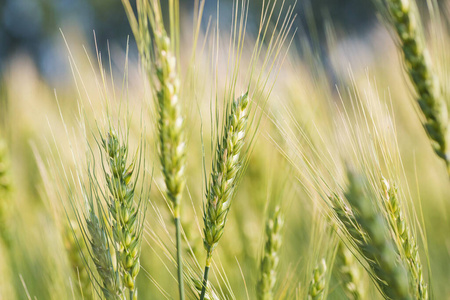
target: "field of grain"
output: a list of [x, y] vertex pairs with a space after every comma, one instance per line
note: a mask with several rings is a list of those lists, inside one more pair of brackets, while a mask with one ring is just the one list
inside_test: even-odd
[[315, 21], [311, 12], [297, 15], [296, 2], [239, 0], [218, 2], [215, 15], [204, 9], [206, 0], [194, 1], [189, 15], [178, 0], [120, 0], [131, 34], [122, 36], [122, 43], [97, 43], [96, 35], [86, 36], [75, 27], [63, 28], [56, 41], [58, 57], [65, 57], [54, 76], [70, 80], [50, 80], [29, 54], [17, 52], [0, 62], [0, 299], [315, 299], [450, 299], [450, 218], [450, 134], [448, 110], [450, 91], [449, 29], [450, 7], [448, 1], [368, 0], [376, 22], [362, 37], [352, 38], [330, 17]]

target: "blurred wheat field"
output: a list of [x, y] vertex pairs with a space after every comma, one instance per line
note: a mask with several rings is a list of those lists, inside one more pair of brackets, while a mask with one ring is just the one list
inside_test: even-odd
[[[414, 62], [409, 62], [386, 5], [411, 5], [416, 21], [407, 24], [424, 37], [418, 53], [426, 48], [446, 106], [449, 93], [448, 27], [449, 8], [447, 2], [419, 3], [420, 13], [414, 0], [377, 0], [373, 14], [380, 18], [364, 37], [351, 39], [329, 20], [325, 20], [326, 40], [321, 48], [299, 23], [292, 7], [282, 1], [234, 1], [232, 6], [217, 4], [219, 17], [202, 15], [203, 1], [194, 2], [194, 20], [177, 19], [178, 1], [135, 0], [123, 8], [133, 30], [132, 12], [136, 18], [134, 36], [124, 37], [121, 45], [85, 47], [94, 37], [63, 30], [57, 50], [65, 55], [66, 83], [55, 87], [38, 70], [35, 62], [25, 54], [17, 54], [4, 63], [0, 80], [0, 299], [180, 299], [175, 218], [180, 222], [184, 288], [185, 299], [200, 299], [206, 261], [209, 274], [205, 299], [449, 299], [450, 229], [448, 193], [450, 188], [445, 155], [439, 156], [433, 133], [422, 125], [437, 121], [423, 108], [413, 72]], [[94, 213], [103, 231], [107, 255], [117, 288], [116, 298], [106, 296], [106, 284], [95, 259], [97, 253], [88, 224], [89, 211]], [[122, 157], [122, 149], [113, 154], [108, 142], [113, 131], [127, 150], [124, 166], [137, 166], [120, 172], [112, 168], [110, 157]], [[112, 179], [129, 171], [129, 177], [118, 179], [128, 194], [132, 188], [135, 200], [123, 205], [120, 187], [111, 187]], [[248, 18], [248, 7], [256, 6], [261, 18]], [[180, 203], [168, 189], [173, 184], [180, 193]], [[125, 224], [137, 210], [137, 225]], [[230, 28], [222, 28], [221, 19], [232, 20]], [[180, 155], [179, 166], [166, 153]], [[127, 229], [140, 251], [128, 242]], [[405, 297], [400, 296], [403, 283], [409, 291]], [[406, 18], [406, 6], [401, 6], [401, 17]], [[127, 272], [132, 278], [132, 285], [124, 279]], [[182, 122], [181, 133], [172, 133]], [[210, 229], [215, 238], [206, 237]]]

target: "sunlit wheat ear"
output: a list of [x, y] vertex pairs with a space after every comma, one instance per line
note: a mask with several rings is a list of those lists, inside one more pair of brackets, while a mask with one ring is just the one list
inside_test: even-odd
[[274, 299], [274, 289], [277, 278], [277, 269], [279, 261], [279, 252], [282, 242], [282, 234], [281, 232], [284, 224], [284, 220], [279, 207], [277, 207], [272, 217], [266, 222], [265, 242], [263, 256], [260, 263], [260, 277], [257, 286], [257, 293], [258, 299], [265, 300]]
[[226, 122], [223, 129], [222, 135], [217, 143], [217, 147], [214, 159], [212, 165], [212, 170], [210, 179], [206, 193], [206, 201], [203, 214], [204, 226], [204, 245], [207, 252], [207, 266], [210, 266], [212, 255], [214, 250], [217, 246], [220, 239], [222, 237], [233, 197], [234, 197], [239, 176], [243, 167], [244, 158], [240, 156], [243, 149], [246, 133], [246, 128], [248, 120], [248, 110], [249, 100], [247, 92], [232, 103], [231, 108], [226, 117]]
[[120, 273], [116, 270], [117, 266], [117, 261], [114, 261], [111, 255], [112, 251], [111, 244], [113, 243], [108, 235], [107, 228], [104, 223], [103, 218], [103, 214], [99, 210], [99, 216], [98, 218], [91, 206], [92, 202], [88, 206], [88, 211], [86, 215], [86, 220], [87, 234], [86, 238], [90, 246], [90, 254], [98, 273], [100, 280], [99, 284], [104, 296], [108, 300], [122, 300], [122, 293]]
[[348, 208], [339, 197], [333, 197], [332, 200], [336, 215], [341, 225], [345, 229], [353, 243], [356, 251], [358, 251], [364, 259], [368, 266], [373, 280], [377, 285], [383, 296], [387, 299], [413, 299], [410, 289], [411, 286], [406, 268], [402, 262], [400, 255], [396, 250], [394, 242], [389, 234], [389, 229], [382, 214], [377, 211], [375, 203], [368, 197], [376, 197], [367, 190], [368, 184], [366, 179], [360, 175], [348, 172], [348, 186], [345, 193], [345, 197], [349, 204]]
[[[218, 137], [216, 153], [213, 159], [211, 175], [206, 192], [206, 199], [203, 210], [204, 232], [203, 242], [207, 253], [203, 285], [206, 286], [213, 253], [219, 242], [223, 234], [228, 215], [236, 190], [239, 179], [245, 169], [245, 164], [247, 152], [245, 152], [243, 148], [247, 130], [249, 104], [248, 92], [233, 101], [229, 110], [227, 113], [221, 137]], [[205, 289], [202, 289], [201, 299], [204, 299]]]
[[425, 117], [424, 126], [432, 143], [433, 148], [437, 155], [445, 161], [450, 175], [450, 156], [449, 149], [448, 111], [446, 102], [442, 94], [440, 83], [432, 64], [429, 53], [423, 40], [423, 35], [420, 25], [420, 19], [415, 9], [415, 4], [414, 0], [385, 0], [385, 4], [392, 24], [397, 34], [399, 40], [398, 44], [402, 51], [406, 69], [416, 92], [417, 97], [417, 101]]
[[[178, 1], [170, 1], [169, 7], [170, 29], [171, 36], [169, 38], [163, 20], [160, 1], [137, 0], [137, 19], [128, 0], [122, 0], [132, 29], [135, 37], [143, 64], [156, 99], [157, 122], [159, 155], [165, 183], [167, 197], [172, 206], [176, 231], [176, 239], [178, 270], [178, 279], [180, 299], [184, 300], [183, 267], [181, 239], [180, 205], [185, 185], [186, 153], [186, 141], [180, 94], [180, 77], [175, 50], [178, 46], [179, 38]], [[153, 40], [150, 39], [153, 34]]]
[[10, 171], [10, 164], [8, 154], [8, 150], [6, 142], [0, 137], [0, 234], [5, 243], [8, 243], [9, 239], [6, 227], [8, 221], [7, 220], [11, 204], [9, 199], [10, 197], [11, 186]]
[[83, 258], [85, 258], [87, 254], [86, 244], [82, 243], [83, 237], [82, 233], [77, 223], [73, 221], [70, 222], [70, 227], [67, 225], [64, 230], [63, 235], [64, 244], [70, 264], [72, 268], [76, 286], [78, 286], [82, 294], [85, 299], [91, 299], [93, 298], [91, 285], [92, 286], [88, 268], [85, 264]]
[[325, 259], [322, 259], [318, 265], [314, 268], [311, 281], [310, 282], [308, 291], [308, 295], [307, 299], [310, 300], [320, 300], [325, 299], [325, 295], [326, 279], [327, 279], [326, 272], [327, 268], [326, 264]]
[[111, 129], [106, 137], [102, 139], [103, 148], [106, 154], [107, 166], [104, 170], [109, 194], [109, 201], [108, 206], [111, 219], [112, 234], [116, 249], [121, 269], [123, 286], [129, 290], [131, 299], [137, 298], [136, 279], [140, 269], [140, 263], [139, 259], [142, 240], [142, 226], [140, 218], [143, 207], [142, 203], [135, 194], [136, 185], [139, 173], [139, 162], [135, 156], [130, 164], [128, 161], [128, 146], [126, 142], [121, 141]]
[[343, 287], [345, 293], [349, 300], [359, 300], [364, 299], [364, 288], [362, 285], [362, 272], [365, 272], [350, 250], [347, 247], [344, 243], [340, 242], [338, 247], [338, 251], [336, 255], [336, 266], [338, 275]]
[[387, 212], [387, 216], [392, 230], [403, 257], [409, 268], [410, 274], [415, 282], [416, 290], [416, 299], [428, 299], [428, 288], [423, 275], [421, 262], [415, 238], [411, 231], [410, 226], [406, 219], [400, 202], [399, 201], [397, 193], [397, 188], [391, 184], [388, 180], [383, 179], [382, 184], [384, 195], [384, 206]]

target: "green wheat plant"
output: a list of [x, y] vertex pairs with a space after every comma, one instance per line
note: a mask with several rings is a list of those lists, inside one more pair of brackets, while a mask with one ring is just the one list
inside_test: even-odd
[[227, 115], [222, 135], [217, 143], [217, 149], [213, 160], [211, 176], [206, 192], [206, 201], [203, 213], [204, 227], [204, 246], [207, 252], [203, 283], [204, 287], [200, 299], [204, 299], [213, 253], [219, 242], [224, 232], [225, 226], [230, 208], [237, 189], [237, 185], [244, 172], [247, 158], [244, 148], [244, 144], [247, 133], [248, 113], [250, 110], [248, 93], [246, 93], [233, 102]]
[[433, 67], [430, 55], [425, 42], [420, 22], [420, 18], [414, 0], [384, 0], [382, 7], [387, 11], [386, 15], [397, 35], [398, 45], [402, 53], [406, 69], [416, 93], [416, 100], [425, 118], [424, 123], [424, 127], [428, 134], [433, 148], [435, 152], [446, 164], [448, 173], [450, 174], [450, 162], [449, 145], [448, 112], [447, 103], [444, 97], [440, 81]]
[[137, 299], [136, 278], [140, 269], [140, 263], [139, 259], [141, 250], [142, 236], [142, 217], [145, 216], [145, 203], [142, 202], [142, 198], [138, 199], [139, 195], [136, 189], [140, 166], [139, 155], [134, 156], [130, 164], [128, 161], [128, 146], [126, 141], [120, 140], [116, 133], [110, 130], [106, 137], [102, 138], [102, 144], [108, 166], [103, 169], [106, 180], [109, 193], [109, 199], [108, 206], [113, 239], [121, 269], [123, 285], [129, 290], [130, 299]]
[[[123, 4], [127, 13], [138, 47], [143, 63], [144, 68], [148, 75], [152, 89], [155, 94], [157, 115], [157, 128], [159, 140], [158, 144], [160, 161], [166, 187], [166, 193], [172, 207], [173, 216], [176, 229], [176, 239], [179, 289], [180, 299], [184, 300], [183, 267], [181, 237], [180, 206], [185, 183], [186, 155], [186, 140], [184, 126], [184, 117], [182, 113], [182, 106], [180, 96], [180, 78], [176, 52], [179, 43], [178, 38], [179, 30], [178, 9], [179, 5], [178, 1], [170, 1], [170, 36], [168, 35], [164, 24], [159, 1], [137, 1], [138, 13], [137, 20], [128, 0], [122, 0]], [[151, 33], [155, 38], [150, 40]]]

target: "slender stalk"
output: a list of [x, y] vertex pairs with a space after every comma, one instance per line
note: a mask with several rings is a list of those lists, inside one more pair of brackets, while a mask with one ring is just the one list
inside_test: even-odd
[[178, 274], [178, 282], [180, 299], [184, 299], [185, 298], [184, 291], [183, 270], [182, 252], [181, 237], [181, 228], [180, 219], [181, 218], [178, 217], [174, 218], [174, 219], [176, 230], [176, 242], [177, 254]]
[[[204, 300], [206, 292], [206, 288], [208, 283], [208, 278], [210, 266], [210, 259], [209, 262], [207, 257], [207, 261], [204, 272], [204, 276], [202, 284], [202, 289], [200, 297], [200, 300]], [[208, 256], [209, 258], [209, 255]]]

